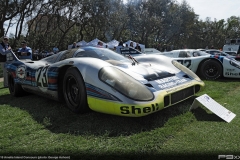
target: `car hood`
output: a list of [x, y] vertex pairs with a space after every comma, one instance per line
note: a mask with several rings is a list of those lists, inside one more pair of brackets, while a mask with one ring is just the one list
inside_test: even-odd
[[122, 70], [126, 73], [130, 75], [136, 79], [142, 81], [151, 81], [168, 77], [174, 76], [176, 74], [171, 69], [165, 70], [167, 69], [160, 69], [160, 66], [155, 66], [148, 63], [134, 63], [122, 62], [111, 60], [112, 61], [107, 61], [111, 64]]

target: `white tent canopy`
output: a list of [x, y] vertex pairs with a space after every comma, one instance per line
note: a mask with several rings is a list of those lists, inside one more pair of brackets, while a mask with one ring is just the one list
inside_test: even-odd
[[84, 46], [88, 43], [87, 42], [83, 40], [78, 42], [77, 41], [77, 46]]
[[[102, 41], [97, 38], [95, 38], [95, 39], [87, 43], [87, 42], [83, 40], [78, 42], [77, 41], [77, 46], [98, 46], [98, 42], [102, 42], [104, 48], [105, 47], [106, 47], [107, 44], [108, 48], [114, 49], [113, 48], [118, 46], [119, 45], [119, 41], [115, 40], [115, 39], [107, 43], [106, 43]], [[128, 40], [128, 41], [124, 43], [124, 47], [127, 43], [129, 47], [130, 45], [130, 43], [133, 42], [134, 49], [136, 46], [137, 42], [131, 41], [133, 40]], [[141, 44], [138, 45], [141, 47], [141, 52], [144, 52], [145, 48], [145, 45]], [[72, 44], [70, 45], [68, 45], [68, 49], [71, 49], [72, 48]]]
[[96, 38], [95, 39], [87, 43], [86, 45], [91, 46], [97, 46], [99, 41], [103, 43], [103, 47], [104, 46], [108, 45], [104, 42]]
[[114, 39], [114, 40], [111, 41], [107, 43], [108, 47], [108, 48], [112, 48], [113, 50], [113, 48], [118, 46], [119, 45], [119, 41], [118, 41]]

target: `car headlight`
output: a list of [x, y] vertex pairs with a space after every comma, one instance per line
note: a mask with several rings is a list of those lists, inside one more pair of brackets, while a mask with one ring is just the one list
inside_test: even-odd
[[180, 70], [182, 71], [193, 78], [198, 81], [202, 81], [201, 80], [196, 74], [186, 67], [178, 62], [174, 60], [173, 59], [172, 64]]
[[121, 70], [114, 67], [103, 67], [99, 72], [99, 79], [119, 92], [127, 97], [128, 97], [134, 100], [145, 101], [152, 100], [154, 97], [153, 93], [144, 85], [136, 80], [132, 77], [122, 71]]

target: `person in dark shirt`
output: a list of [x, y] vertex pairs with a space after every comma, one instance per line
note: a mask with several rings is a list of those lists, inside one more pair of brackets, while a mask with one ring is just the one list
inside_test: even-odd
[[134, 48], [132, 40], [130, 43], [130, 47], [133, 48]]
[[3, 73], [4, 82], [2, 83], [4, 83], [4, 87], [8, 87], [8, 77], [7, 72], [5, 66], [6, 58], [6, 54], [10, 52], [11, 50], [11, 48], [8, 42], [9, 42], [9, 38], [6, 36], [2, 38], [2, 42], [0, 44], [0, 60], [1, 66]]
[[137, 43], [135, 49], [140, 51], [141, 53], [141, 46], [140, 48], [139, 43]]
[[74, 42], [72, 46], [72, 50], [74, 48], [77, 48], [76, 42]]

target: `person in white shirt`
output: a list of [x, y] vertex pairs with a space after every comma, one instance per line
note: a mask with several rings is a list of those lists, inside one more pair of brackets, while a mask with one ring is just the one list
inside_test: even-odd
[[120, 54], [121, 54], [121, 50], [120, 49], [124, 47], [123, 44], [123, 43], [124, 42], [120, 41], [118, 46], [116, 48], [116, 52]]

